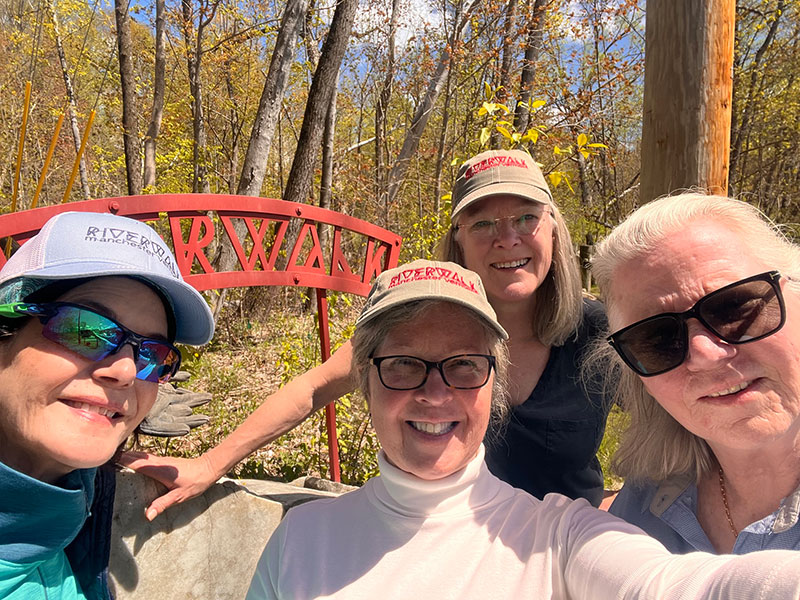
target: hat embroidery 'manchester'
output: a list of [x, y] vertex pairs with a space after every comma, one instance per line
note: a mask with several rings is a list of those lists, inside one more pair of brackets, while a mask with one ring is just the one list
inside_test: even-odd
[[146, 234], [125, 229], [108, 227], [99, 227], [89, 225], [85, 235], [85, 241], [96, 241], [109, 243], [124, 244], [145, 251], [148, 255], [156, 257], [176, 278], [180, 278], [180, 273], [169, 251], [160, 238], [150, 237]]

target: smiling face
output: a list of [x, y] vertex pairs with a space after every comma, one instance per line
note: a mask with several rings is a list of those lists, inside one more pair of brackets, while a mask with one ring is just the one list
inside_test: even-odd
[[[716, 453], [723, 448], [748, 451], [792, 446], [800, 433], [800, 298], [797, 286], [783, 278], [780, 282], [786, 304], [786, 323], [780, 331], [761, 340], [741, 345], [733, 345], [723, 342], [694, 319], [688, 321], [689, 345], [687, 358], [680, 366], [666, 373], [641, 379], [647, 390], [683, 427], [707, 441]], [[717, 224], [694, 221], [664, 240], [658, 251], [630, 261], [615, 270], [613, 275], [614, 291], [608, 305], [611, 329], [616, 330], [649, 316], [664, 312], [686, 311], [701, 297], [728, 284], [774, 268], [755, 257], [758, 252], [742, 248], [738, 235]]]
[[[452, 389], [445, 385], [438, 370], [432, 368], [423, 387], [405, 391], [389, 390], [381, 384], [376, 367], [370, 366], [368, 378], [368, 395], [373, 424], [384, 452], [392, 464], [405, 471], [427, 480], [443, 478], [463, 468], [477, 453], [488, 425], [491, 409], [493, 374], [482, 388], [468, 390]], [[374, 352], [373, 356], [409, 355], [432, 361], [438, 361], [455, 355], [472, 353], [485, 354], [490, 353], [484, 330], [470, 310], [450, 303], [438, 303], [425, 310], [411, 322], [394, 327]]]
[[[9, 340], [0, 345], [0, 461], [35, 478], [51, 483], [72, 470], [99, 466], [111, 458], [118, 447], [144, 418], [154, 403], [157, 392], [157, 383], [137, 380], [132, 347], [126, 345], [120, 351], [97, 362], [92, 362], [43, 337], [40, 319], [32, 318]], [[163, 303], [153, 290], [143, 283], [125, 277], [105, 277], [92, 280], [65, 293], [58, 300], [82, 305], [115, 319], [122, 325], [143, 336], [166, 339], [167, 321]]]
[[[532, 302], [535, 293], [552, 267], [554, 221], [546, 212], [536, 232], [528, 235], [520, 235], [515, 232], [508, 220], [501, 221], [498, 225], [497, 235], [490, 239], [481, 239], [469, 234], [465, 227], [458, 230], [456, 239], [463, 253], [465, 267], [479, 274], [491, 303], [497, 310], [507, 303]], [[517, 196], [498, 195], [485, 198], [468, 207], [458, 219], [458, 225], [468, 225], [480, 220], [492, 221], [503, 217], [522, 215], [535, 204]]]

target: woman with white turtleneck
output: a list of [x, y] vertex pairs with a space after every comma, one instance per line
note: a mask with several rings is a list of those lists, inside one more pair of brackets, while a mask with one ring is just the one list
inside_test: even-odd
[[367, 396], [375, 429], [382, 446], [379, 458], [381, 474], [356, 491], [333, 499], [318, 500], [292, 509], [272, 536], [258, 565], [247, 598], [292, 599], [328, 598], [367, 599], [450, 598], [454, 599], [581, 598], [750, 598], [756, 594], [773, 599], [797, 598], [800, 593], [800, 553], [773, 551], [734, 557], [695, 553], [675, 557], [637, 528], [591, 507], [588, 502], [550, 493], [541, 501], [499, 480], [485, 467], [482, 440], [491, 418], [502, 418], [507, 354], [503, 340], [507, 337], [485, 296], [478, 276], [455, 264], [419, 261], [381, 274], [371, 292], [353, 338], [355, 374]]

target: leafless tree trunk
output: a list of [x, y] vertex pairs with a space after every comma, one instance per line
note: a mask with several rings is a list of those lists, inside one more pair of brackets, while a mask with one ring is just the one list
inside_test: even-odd
[[403, 145], [389, 175], [386, 206], [393, 203], [405, 178], [411, 158], [417, 150], [422, 134], [437, 100], [446, 81], [452, 57], [452, 50], [459, 41], [462, 30], [469, 21], [473, 11], [479, 6], [482, 0], [476, 0], [465, 10], [462, 17], [454, 25], [453, 31], [439, 58], [436, 69], [429, 83], [425, 96], [415, 112], [412, 122], [406, 134]]
[[[70, 122], [72, 135], [75, 147], [76, 153], [80, 151], [81, 140], [81, 136], [77, 120], [77, 112], [75, 100], [75, 96], [59, 29], [59, 25], [52, 0], [46, 5], [53, 24], [57, 52], [65, 84], [69, 106], [68, 116]], [[79, 164], [79, 170], [81, 181], [82, 197], [86, 200], [90, 199], [90, 193], [86, 166], [85, 157], [81, 156]]]
[[[338, 89], [338, 84], [332, 97], [326, 117], [323, 139], [322, 152], [322, 172], [321, 177], [319, 207], [328, 209], [331, 208], [332, 192], [332, 186], [334, 166], [335, 129]], [[321, 225], [319, 231], [320, 241], [322, 248], [328, 248], [329, 227], [325, 225]]]
[[165, 52], [165, 0], [156, 0], [155, 6], [156, 14], [155, 48], [153, 102], [151, 116], [144, 142], [144, 172], [143, 183], [145, 188], [149, 188], [154, 190], [156, 182], [156, 145], [162, 120], [164, 103], [166, 59]]
[[238, 194], [254, 196], [260, 195], [265, 174], [269, 150], [281, 110], [282, 100], [288, 81], [288, 77], [294, 57], [297, 38], [307, 6], [307, 0], [289, 0], [285, 9], [254, 123], [247, 149], [237, 190]]
[[340, 64], [348, 43], [358, 4], [358, 0], [339, 0], [332, 21], [311, 86], [295, 155], [286, 186], [285, 199], [290, 201], [305, 202], [311, 197], [311, 191], [313, 170], [331, 100], [336, 88]]
[[[510, 97], [511, 82], [510, 75], [513, 55], [515, 54], [514, 44], [515, 40], [516, 11], [518, 0], [507, 0], [503, 24], [502, 47], [500, 67], [498, 77], [498, 84], [495, 96], [495, 100], [506, 105]], [[492, 148], [499, 148], [502, 144], [503, 136], [496, 128], [492, 130], [491, 143]]]
[[131, 196], [141, 194], [142, 188], [142, 172], [140, 154], [140, 144], [138, 136], [138, 126], [132, 58], [132, 43], [130, 31], [130, 21], [128, 11], [129, 0], [114, 0], [117, 32], [118, 54], [119, 61], [123, 116], [122, 115], [123, 134], [128, 192]]
[[543, 44], [544, 18], [545, 11], [550, 0], [529, 0], [529, 14], [527, 22], [527, 38], [520, 84], [520, 95], [515, 109], [514, 124], [516, 131], [525, 132], [530, 126], [530, 112], [529, 108], [532, 96], [532, 89], [537, 61]]
[[205, 29], [213, 21], [220, 0], [214, 0], [207, 4], [205, 0], [200, 2], [197, 31], [194, 30], [192, 0], [181, 0], [183, 21], [182, 26], [185, 44], [190, 87], [193, 122], [193, 172], [192, 189], [193, 193], [201, 192], [210, 193], [210, 184], [207, 177], [206, 153], [207, 141], [203, 103], [203, 89], [200, 75], [204, 50], [202, 45]]
[[392, 5], [387, 36], [386, 72], [378, 96], [375, 108], [375, 186], [376, 198], [385, 197], [386, 187], [386, 166], [388, 155], [388, 150], [386, 146], [387, 129], [386, 124], [386, 115], [391, 98], [393, 82], [395, 75], [395, 52], [397, 21], [397, 15], [399, 0], [392, 0]]

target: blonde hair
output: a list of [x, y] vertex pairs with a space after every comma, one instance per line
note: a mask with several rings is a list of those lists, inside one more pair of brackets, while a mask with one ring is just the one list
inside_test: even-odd
[[[413, 321], [434, 306], [447, 300], [417, 300], [394, 307], [357, 327], [352, 339], [353, 352], [352, 363], [352, 379], [359, 387], [369, 402], [370, 396], [369, 383], [370, 358], [380, 344], [396, 326]], [[509, 409], [507, 389], [507, 376], [509, 359], [506, 345], [495, 328], [467, 308], [462, 307], [464, 312], [481, 328], [488, 352], [495, 357], [495, 373], [492, 391], [492, 404], [489, 431], [502, 430], [502, 426], [506, 419]]]
[[[772, 268], [791, 278], [800, 278], [800, 248], [788, 240], [773, 222], [753, 206], [735, 199], [692, 192], [664, 198], [648, 203], [634, 212], [597, 246], [592, 263], [592, 270], [611, 322], [618, 299], [615, 292], [623, 288], [613, 279], [617, 269], [631, 260], [656, 251], [665, 237], [683, 229], [691, 222], [700, 221], [724, 226], [741, 242], [744, 252], [751, 252]], [[697, 480], [717, 467], [716, 459], [707, 443], [680, 425], [646, 390], [641, 378], [625, 365], [616, 352], [600, 337], [585, 361], [583, 376], [596, 382], [601, 372], [607, 397], [612, 398], [630, 414], [630, 424], [612, 461], [613, 468], [620, 475], [631, 480], [662, 481], [675, 475], [688, 474]]]
[[[535, 312], [532, 316], [535, 335], [540, 342], [548, 346], [560, 346], [571, 336], [575, 334], [582, 318], [583, 306], [579, 265], [565, 220], [554, 203], [550, 203], [550, 211], [554, 226], [553, 249], [551, 267], [547, 275], [536, 291]], [[461, 248], [456, 238], [458, 215], [448, 232], [439, 243], [438, 250], [439, 260], [455, 262], [467, 268]]]

